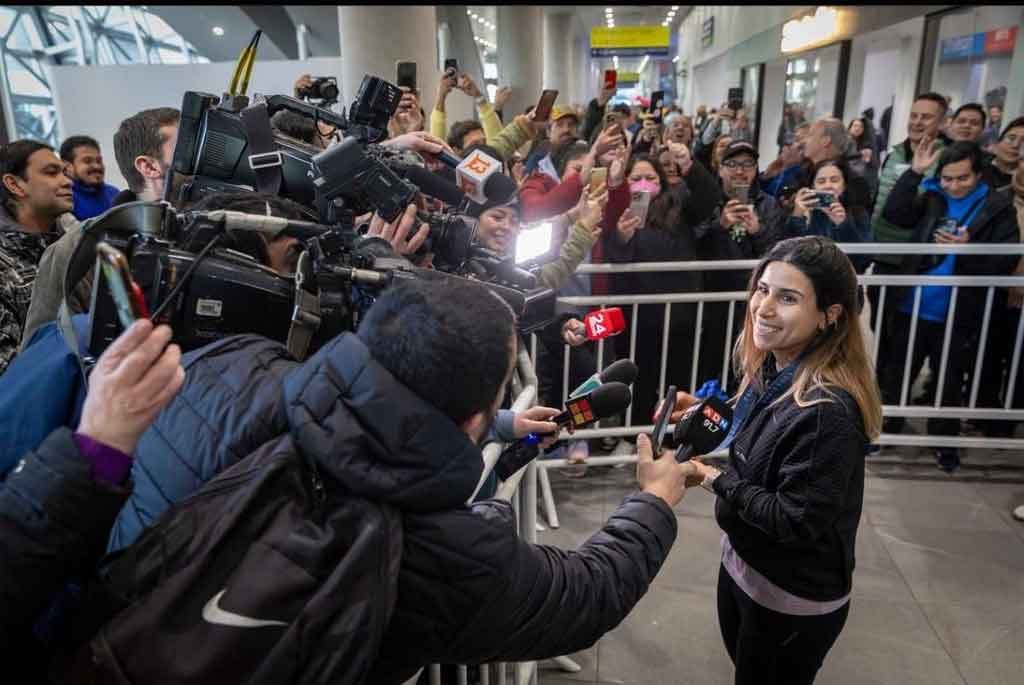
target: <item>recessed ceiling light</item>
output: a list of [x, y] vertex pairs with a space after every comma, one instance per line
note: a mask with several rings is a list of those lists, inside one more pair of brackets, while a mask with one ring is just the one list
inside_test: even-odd
[[214, 35], [218, 36], [222, 36], [226, 33], [225, 32], [223, 28], [219, 26], [213, 26], [211, 30]]
[[677, 55], [672, 59], [672, 63], [677, 63], [679, 59], [679, 55]]
[[666, 27], [670, 24], [669, 23], [668, 21], [663, 21], [661, 24], [661, 26]]
[[605, 13], [608, 14], [612, 13], [614, 11], [613, 8], [609, 7], [606, 7], [605, 9]]

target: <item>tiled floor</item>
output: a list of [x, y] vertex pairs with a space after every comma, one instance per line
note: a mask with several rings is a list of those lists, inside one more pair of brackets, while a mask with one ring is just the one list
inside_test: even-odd
[[[897, 463], [869, 464], [863, 517], [857, 540], [857, 564], [850, 618], [818, 678], [819, 684], [862, 685], [1024, 685], [1024, 525], [1010, 517], [1011, 504], [1024, 504], [1024, 472], [988, 471], [978, 465], [1015, 460], [1024, 468], [1024, 456], [1003, 451], [990, 457], [970, 455], [973, 466], [952, 477], [935, 470], [926, 456], [896, 458]], [[571, 655], [583, 668], [578, 674], [564, 673], [551, 662], [541, 664], [541, 684], [594, 683], [727, 685], [732, 682], [732, 666], [719, 636], [715, 600], [721, 534], [713, 517], [713, 496], [699, 488], [689, 491], [677, 510], [680, 526], [677, 542], [651, 589], [626, 620], [587, 651]], [[540, 533], [540, 542], [573, 548], [588, 539], [634, 486], [633, 469], [591, 468], [583, 479], [570, 479], [553, 470], [551, 476], [562, 527]]]

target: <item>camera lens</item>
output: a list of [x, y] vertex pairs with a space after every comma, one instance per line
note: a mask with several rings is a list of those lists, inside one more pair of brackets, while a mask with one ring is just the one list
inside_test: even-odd
[[318, 84], [318, 95], [321, 99], [328, 100], [337, 100], [339, 93], [339, 89], [335, 83], [329, 81], [325, 81]]

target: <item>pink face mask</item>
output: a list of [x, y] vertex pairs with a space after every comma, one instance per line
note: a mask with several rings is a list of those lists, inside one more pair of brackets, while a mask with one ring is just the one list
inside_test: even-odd
[[660, 183], [646, 179], [641, 179], [641, 180], [630, 183], [630, 190], [633, 192], [649, 192], [653, 198], [655, 196], [660, 192]]

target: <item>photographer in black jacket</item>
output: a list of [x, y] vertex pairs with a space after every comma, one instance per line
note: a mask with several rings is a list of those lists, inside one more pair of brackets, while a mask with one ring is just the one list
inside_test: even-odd
[[[736, 685], [805, 685], [813, 682], [824, 658], [842, 630], [849, 611], [856, 534], [863, 504], [864, 457], [869, 441], [879, 434], [882, 420], [881, 400], [858, 320], [863, 301], [851, 262], [831, 241], [817, 236], [789, 239], [777, 244], [765, 257], [750, 279], [748, 308], [744, 329], [736, 345], [736, 367], [742, 378], [731, 436], [729, 467], [725, 472], [695, 460], [704, 487], [717, 494], [716, 519], [725, 532], [718, 586], [719, 621], [726, 647], [736, 667]], [[693, 400], [680, 394], [676, 409]]]

